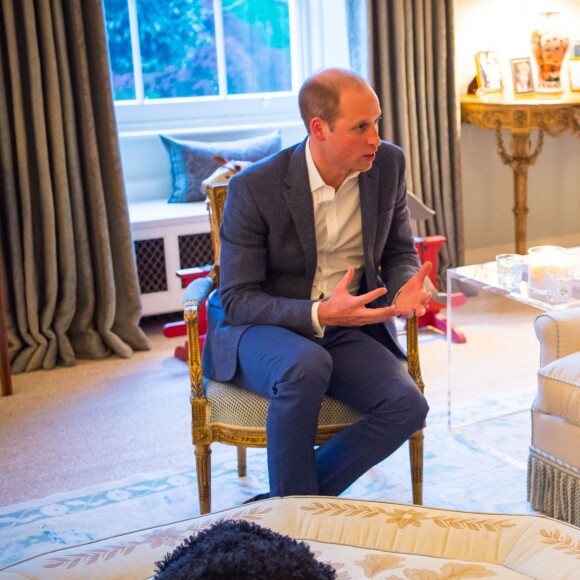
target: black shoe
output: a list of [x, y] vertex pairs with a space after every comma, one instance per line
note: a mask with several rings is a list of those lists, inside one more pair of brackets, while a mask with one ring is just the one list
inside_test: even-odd
[[243, 505], [249, 504], [254, 502], [270, 498], [270, 496], [269, 491], [265, 493], [257, 494], [257, 495], [243, 502], [242, 506]]

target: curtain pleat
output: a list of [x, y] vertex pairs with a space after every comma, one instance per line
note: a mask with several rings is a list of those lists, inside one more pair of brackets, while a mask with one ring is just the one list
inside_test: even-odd
[[113, 107], [103, 9], [101, 0], [1, 1], [0, 24], [0, 55], [2, 70], [0, 81], [0, 182], [3, 192], [0, 208], [3, 256], [10, 279], [8, 285], [10, 353], [14, 372], [53, 368], [56, 364], [74, 365], [76, 358], [101, 358], [113, 353], [127, 358], [136, 349], [149, 349], [148, 339], [138, 326], [141, 307]]
[[424, 235], [445, 235], [448, 241], [442, 248], [439, 261], [439, 284], [444, 289], [446, 268], [464, 264], [463, 217], [458, 140], [459, 133], [454, 73], [453, 0], [366, 0], [346, 0], [349, 23], [349, 46], [353, 68], [368, 78], [378, 95], [383, 109], [381, 137], [402, 147], [406, 154], [408, 165], [408, 186], [419, 198], [436, 211], [434, 218], [418, 226], [418, 231]]

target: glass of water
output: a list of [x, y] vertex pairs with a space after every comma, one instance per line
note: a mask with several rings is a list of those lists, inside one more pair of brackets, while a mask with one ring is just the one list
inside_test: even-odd
[[501, 254], [496, 256], [497, 273], [499, 286], [510, 291], [514, 291], [519, 290], [522, 279], [523, 269], [523, 256], [518, 254]]

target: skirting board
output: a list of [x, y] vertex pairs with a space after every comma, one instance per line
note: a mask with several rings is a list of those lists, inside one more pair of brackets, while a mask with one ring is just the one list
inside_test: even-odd
[[[503, 253], [510, 253], [515, 252], [514, 245], [510, 245], [502, 244], [503, 245], [490, 246], [475, 248], [467, 248], [465, 251], [465, 265], [477, 264], [494, 261], [496, 255]], [[580, 246], [580, 233], [576, 234], [570, 234], [558, 237], [530, 240], [527, 244], [528, 248], [541, 245], [556, 245], [569, 248], [571, 247]], [[575, 266], [580, 267], [580, 263]]]

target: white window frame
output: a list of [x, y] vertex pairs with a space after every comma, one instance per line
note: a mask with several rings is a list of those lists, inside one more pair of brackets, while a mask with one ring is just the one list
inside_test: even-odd
[[179, 133], [216, 132], [237, 129], [295, 125], [300, 123], [296, 94], [302, 80], [314, 71], [325, 66], [349, 66], [344, 0], [289, 0], [290, 22], [298, 25], [298, 40], [292, 43], [293, 75], [291, 92], [219, 96], [176, 99], [164, 99], [146, 100], [139, 103], [128, 101], [115, 103], [118, 131], [121, 136], [134, 136], [164, 132]]

